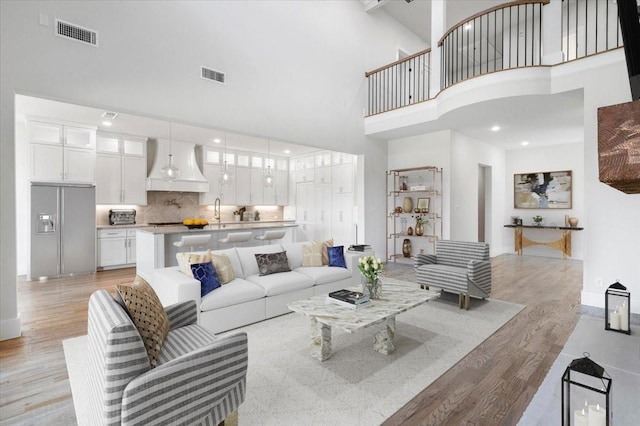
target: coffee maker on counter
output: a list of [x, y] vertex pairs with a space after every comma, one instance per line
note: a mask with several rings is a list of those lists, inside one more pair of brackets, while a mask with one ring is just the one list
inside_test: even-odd
[[136, 223], [136, 209], [109, 209], [109, 225], [132, 225]]

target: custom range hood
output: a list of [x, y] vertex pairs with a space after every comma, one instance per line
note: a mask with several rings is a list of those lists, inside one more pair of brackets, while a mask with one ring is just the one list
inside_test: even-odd
[[[146, 183], [146, 191], [204, 192], [209, 192], [209, 184], [202, 174], [198, 166], [196, 159], [194, 143], [171, 141], [163, 139], [159, 139], [154, 142], [152, 141], [148, 144], [149, 152], [149, 158], [153, 158], [153, 162]], [[167, 179], [162, 169], [169, 164], [171, 153], [172, 163], [179, 171], [179, 175], [174, 179]]]

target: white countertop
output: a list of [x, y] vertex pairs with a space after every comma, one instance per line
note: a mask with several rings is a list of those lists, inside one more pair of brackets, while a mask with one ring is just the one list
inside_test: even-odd
[[229, 230], [240, 229], [244, 229], [249, 230], [254, 229], [277, 228], [282, 228], [297, 227], [298, 225], [293, 221], [249, 221], [245, 222], [222, 222], [219, 227], [218, 224], [212, 223], [201, 229], [196, 228], [190, 229], [183, 225], [167, 226], [145, 226], [135, 225], [136, 228], [141, 228], [140, 231], [156, 234], [178, 234], [191, 233], [214, 232], [225, 232]]
[[[263, 221], [247, 221], [239, 222], [235, 221], [219, 222], [222, 229], [234, 229], [230, 226], [238, 226], [235, 229], [244, 229], [259, 228], [275, 226], [285, 226], [296, 225], [294, 220], [267, 220]], [[97, 225], [97, 229], [104, 229], [141, 228], [158, 228], [162, 227], [167, 228], [175, 228], [188, 230], [186, 226], [178, 224], [174, 225], [163, 225], [159, 226], [146, 223], [137, 223], [135, 224], [111, 225]], [[209, 225], [205, 226], [204, 230], [217, 230], [218, 224], [217, 222], [209, 222]]]

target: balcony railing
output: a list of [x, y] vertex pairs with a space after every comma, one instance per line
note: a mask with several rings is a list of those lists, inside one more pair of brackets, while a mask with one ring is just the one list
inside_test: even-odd
[[[543, 49], [559, 52], [561, 47], [564, 62], [577, 59], [621, 47], [623, 43], [619, 24], [617, 3], [607, 0], [563, 0], [561, 10], [560, 47], [555, 34], [551, 36], [554, 46], [543, 46], [543, 6], [549, 4], [550, 0], [520, 0], [500, 5], [471, 16], [450, 28], [437, 43], [441, 54], [440, 70], [440, 91], [467, 79], [497, 71], [542, 65]], [[409, 57], [366, 73], [368, 80], [368, 96], [367, 115], [372, 115], [419, 103], [430, 99], [430, 48]], [[558, 28], [548, 29], [557, 34]]]
[[620, 47], [623, 45], [618, 16], [617, 3], [605, 0], [563, 0], [562, 9], [562, 49], [565, 61], [570, 61]]
[[372, 115], [425, 101], [429, 99], [430, 48], [372, 71], [365, 74], [368, 79], [368, 98], [367, 115]]
[[540, 65], [542, 58], [542, 6], [550, 0], [524, 0], [500, 5], [475, 15], [459, 23], [447, 31], [437, 44], [442, 50], [441, 79], [441, 90], [466, 79], [496, 71], [514, 68]]

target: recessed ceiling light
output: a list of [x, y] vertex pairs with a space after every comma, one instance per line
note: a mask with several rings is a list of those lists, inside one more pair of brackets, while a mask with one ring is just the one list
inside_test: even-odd
[[105, 121], [102, 121], [102, 125], [108, 127], [112, 125], [112, 122], [107, 120], [103, 120]]
[[529, 143], [528, 141], [524, 141], [520, 144], [523, 146], [527, 146]]
[[213, 142], [217, 144], [221, 143], [221, 140], [219, 138], [215, 138], [214, 140], [213, 138]]
[[495, 125], [491, 127], [491, 130], [495, 132], [495, 131], [499, 131], [500, 130], [500, 126], [496, 125]]
[[287, 149], [285, 149], [284, 152], [286, 154], [290, 154], [291, 151]]

